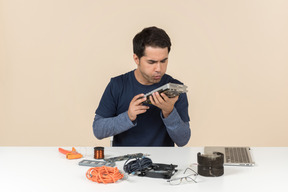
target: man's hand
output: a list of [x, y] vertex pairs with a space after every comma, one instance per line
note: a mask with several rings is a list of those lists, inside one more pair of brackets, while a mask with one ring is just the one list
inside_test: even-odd
[[[141, 114], [146, 112], [149, 108], [149, 107], [142, 104], [146, 99], [146, 97], [144, 97], [144, 94], [140, 94], [135, 96], [133, 96], [135, 97], [131, 100], [128, 111], [128, 115], [131, 121], [137, 120], [136, 119], [138, 114]], [[141, 98], [142, 97], [144, 98]]]
[[170, 98], [166, 95], [163, 93], [162, 92], [160, 97], [160, 94], [158, 92], [154, 92], [150, 98], [149, 98], [152, 104], [156, 106], [162, 110], [162, 115], [163, 113], [164, 118], [168, 117], [169, 115], [172, 111], [177, 100], [178, 100], [179, 96], [173, 97], [175, 98]]

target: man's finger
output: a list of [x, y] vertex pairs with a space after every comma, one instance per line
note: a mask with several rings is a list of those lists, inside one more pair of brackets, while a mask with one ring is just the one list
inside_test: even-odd
[[162, 93], [161, 94], [161, 95], [164, 100], [164, 101], [168, 101], [171, 100], [176, 102], [178, 100], [179, 96], [180, 95], [174, 96], [176, 97], [169, 98], [166, 94]]
[[145, 97], [141, 97], [135, 101], [135, 104], [138, 105], [142, 104], [143, 102], [147, 100], [147, 98]]
[[142, 98], [140, 97], [144, 97], [144, 94], [142, 93], [140, 94], [139, 94], [133, 97], [132, 101], [137, 101], [135, 100]]
[[153, 92], [153, 97], [155, 102], [158, 103], [162, 103], [164, 101], [161, 95], [157, 92], [155, 92], [154, 94]]
[[142, 106], [138, 107], [135, 111], [137, 115], [140, 114], [144, 113], [150, 108], [147, 106]]
[[164, 101], [168, 101], [166, 100], [170, 98], [164, 93], [161, 93], [161, 96]]
[[133, 100], [132, 98], [131, 102], [136, 104], [137, 105], [138, 105], [146, 100], [146, 98], [145, 98], [143, 93], [141, 94], [139, 94], [133, 97]]

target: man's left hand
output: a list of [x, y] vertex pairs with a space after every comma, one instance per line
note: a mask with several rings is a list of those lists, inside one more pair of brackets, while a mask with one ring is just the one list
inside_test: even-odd
[[158, 92], [154, 92], [150, 98], [149, 98], [152, 104], [156, 106], [162, 110], [162, 115], [163, 113], [164, 118], [168, 117], [169, 115], [172, 111], [177, 100], [178, 100], [179, 96], [177, 96], [173, 98], [169, 98], [168, 96], [163, 93], [161, 93], [161, 96]]

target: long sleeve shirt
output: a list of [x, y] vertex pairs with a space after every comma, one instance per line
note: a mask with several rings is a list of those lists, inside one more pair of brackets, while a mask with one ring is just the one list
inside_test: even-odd
[[[96, 114], [94, 119], [93, 126], [93, 131], [96, 138], [101, 139], [113, 136], [125, 131], [131, 129], [137, 125], [137, 119], [135, 123], [134, 123], [129, 119], [127, 111], [123, 113], [122, 113], [115, 117], [105, 118], [101, 117], [101, 116]], [[170, 115], [166, 118], [163, 118], [162, 114], [163, 113], [159, 114], [165, 125], [168, 133], [171, 138], [177, 145], [178, 146], [183, 146], [187, 144], [191, 135], [190, 126], [189, 127], [189, 122], [183, 122], [176, 109], [174, 108]]]
[[143, 93], [148, 93], [168, 83], [175, 83], [182, 84], [181, 82], [166, 74], [162, 77], [160, 82], [152, 85], [141, 85], [136, 79], [134, 75], [134, 70], [127, 73], [113, 78], [112, 77], [106, 88], [96, 111], [93, 126], [94, 135], [99, 139], [113, 136], [113, 146], [174, 146], [176, 142], [177, 146], [182, 146], [186, 145], [190, 138], [190, 130], [189, 123], [190, 119], [188, 113], [188, 102], [186, 93], [181, 94], [174, 105], [174, 109], [168, 117], [163, 118], [161, 109], [149, 103], [149, 109], [144, 113], [137, 115], [136, 120], [132, 122], [129, 118], [127, 112], [131, 101], [134, 96]]

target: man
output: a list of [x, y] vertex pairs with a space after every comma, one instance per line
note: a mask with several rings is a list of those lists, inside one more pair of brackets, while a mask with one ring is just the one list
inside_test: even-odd
[[165, 73], [167, 68], [168, 60], [171, 44], [170, 39], [164, 30], [156, 27], [150, 27], [144, 29], [134, 37], [133, 41], [134, 59], [137, 69], [116, 77], [112, 78], [106, 88], [96, 112], [93, 124], [93, 131], [96, 138], [101, 139], [108, 137], [113, 136], [113, 146], [174, 146], [174, 142], [179, 146], [183, 146], [188, 143], [191, 134], [189, 124], [188, 106], [187, 95], [183, 94], [173, 98], [169, 98], [163, 93], [159, 94], [158, 91], [149, 98], [152, 104], [142, 104], [148, 98], [142, 97], [147, 93], [170, 82], [175, 83], [182, 84], [181, 82], [173, 78]]

